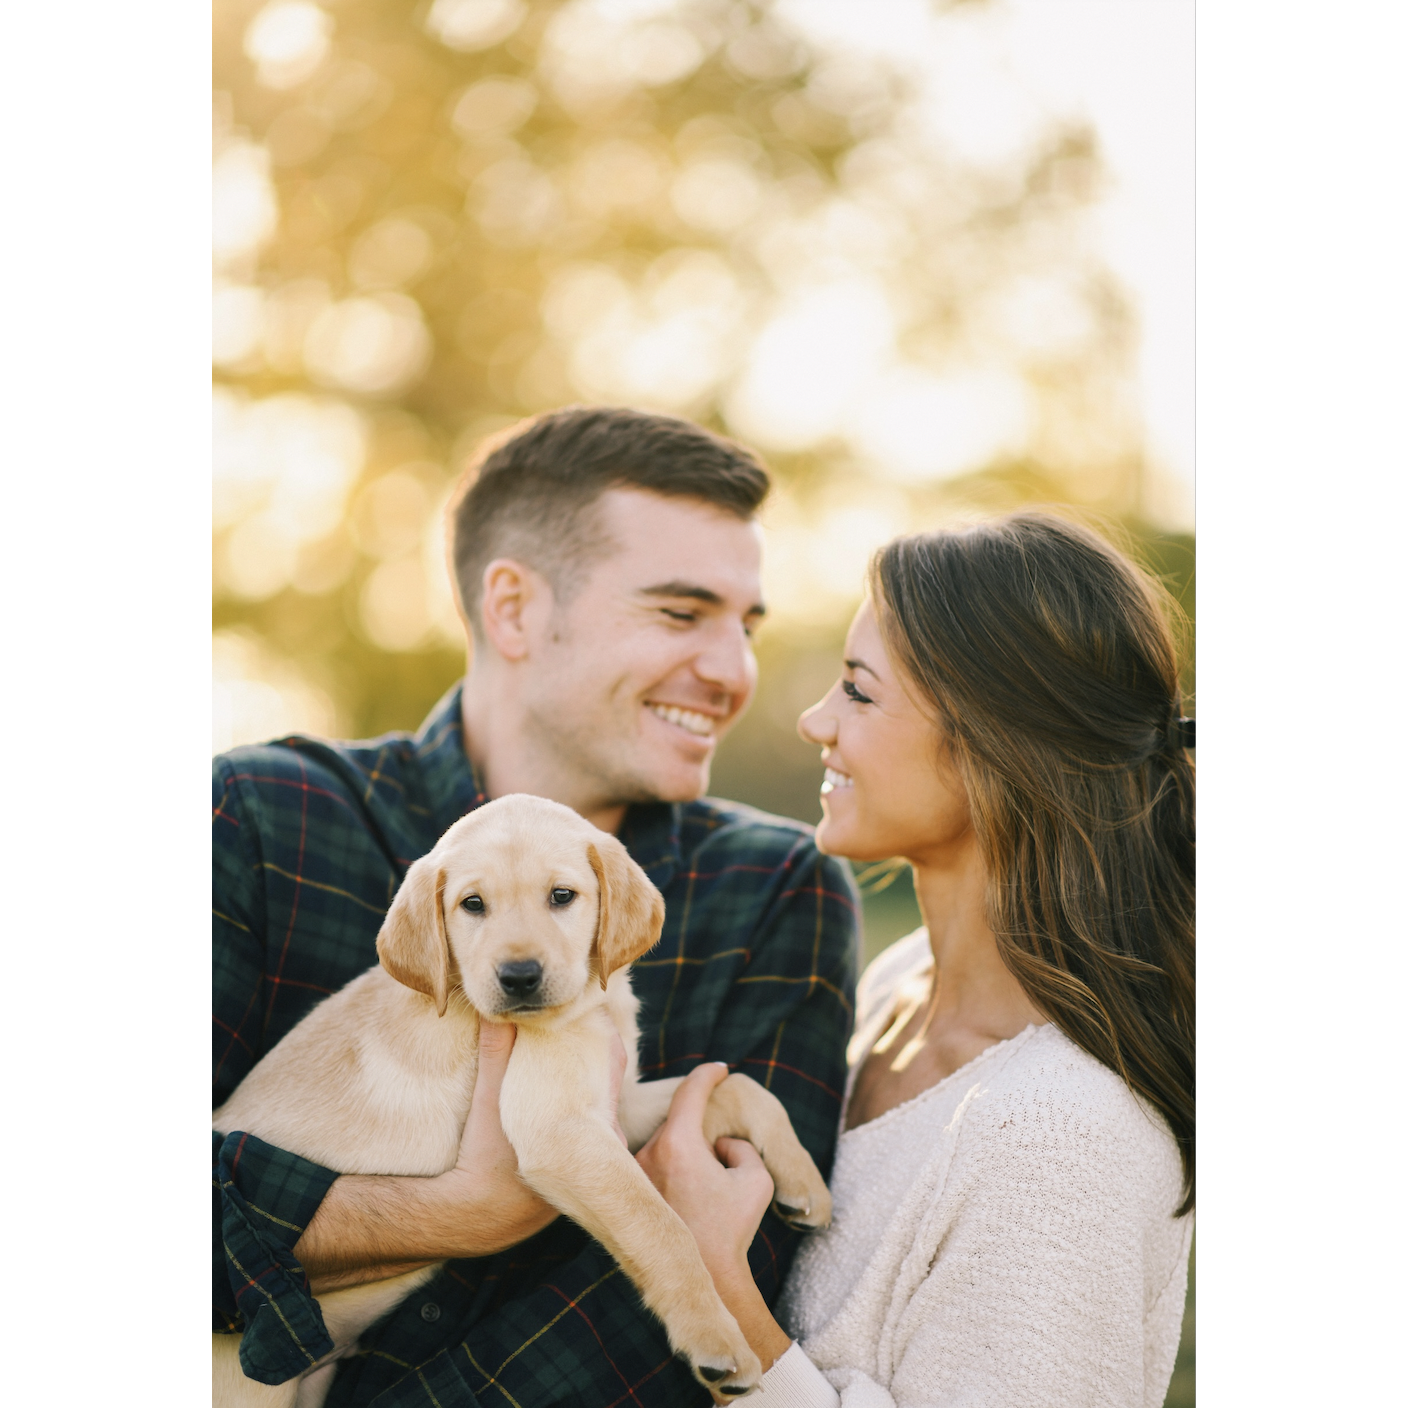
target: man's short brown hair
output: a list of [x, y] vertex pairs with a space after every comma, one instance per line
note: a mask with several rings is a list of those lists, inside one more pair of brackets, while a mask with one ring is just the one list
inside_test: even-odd
[[477, 634], [483, 571], [496, 557], [513, 557], [547, 577], [559, 602], [567, 600], [580, 585], [589, 566], [614, 546], [590, 509], [608, 488], [637, 488], [670, 497], [696, 499], [747, 520], [755, 514], [771, 486], [768, 474], [757, 458], [743, 446], [682, 419], [625, 408], [572, 406], [525, 420], [484, 441], [468, 465], [449, 507], [450, 561], [465, 619]]

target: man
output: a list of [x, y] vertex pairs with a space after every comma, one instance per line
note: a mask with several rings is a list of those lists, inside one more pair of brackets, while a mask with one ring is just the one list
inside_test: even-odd
[[[749, 636], [762, 615], [758, 510], [769, 486], [764, 469], [742, 448], [680, 420], [618, 409], [570, 408], [530, 421], [482, 449], [450, 513], [454, 576], [471, 634], [469, 671], [415, 734], [341, 745], [297, 737], [220, 756], [215, 763], [215, 1105], [318, 1000], [373, 964], [379, 925], [406, 870], [456, 818], [495, 796], [524, 791], [561, 801], [622, 840], [666, 898], [663, 938], [633, 969], [640, 1009], [643, 1078], [682, 1075], [703, 1061], [724, 1060], [775, 1091], [823, 1173], [829, 1170], [839, 1111], [856, 962], [856, 895], [847, 869], [817, 853], [805, 826], [703, 798], [717, 741], [750, 703], [757, 673]], [[328, 1404], [676, 1405], [709, 1402], [606, 1251], [525, 1189], [497, 1120], [497, 1094], [512, 1032], [486, 1026], [481, 1073], [458, 1165], [438, 1179], [343, 1176], [234, 1130], [216, 1134], [215, 1328], [241, 1331], [245, 1372], [273, 1384], [304, 1370], [330, 1348], [315, 1293], [449, 1257], [442, 1274], [368, 1334], [336, 1376]], [[760, 1285], [775, 1298], [796, 1238], [769, 1215], [751, 1253]]]

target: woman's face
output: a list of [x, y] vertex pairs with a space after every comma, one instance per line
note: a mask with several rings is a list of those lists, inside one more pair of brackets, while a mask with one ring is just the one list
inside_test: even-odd
[[847, 635], [843, 675], [824, 698], [800, 717], [798, 730], [807, 741], [821, 745], [826, 774], [821, 788], [824, 817], [815, 834], [822, 852], [870, 862], [900, 856], [917, 864], [936, 863], [972, 833], [965, 789], [936, 728], [914, 698], [914, 686], [887, 654], [872, 605], [868, 602], [861, 607]]

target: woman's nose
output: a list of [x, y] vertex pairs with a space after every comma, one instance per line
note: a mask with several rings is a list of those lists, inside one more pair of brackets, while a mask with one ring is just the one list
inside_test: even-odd
[[797, 730], [802, 739], [810, 743], [824, 747], [834, 744], [836, 740], [837, 726], [835, 717], [827, 707], [830, 697], [829, 693], [823, 699], [802, 713], [798, 721]]

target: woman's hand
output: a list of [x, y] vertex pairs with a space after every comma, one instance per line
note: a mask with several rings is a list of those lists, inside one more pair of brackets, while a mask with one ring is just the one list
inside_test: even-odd
[[724, 1063], [697, 1066], [675, 1091], [667, 1119], [635, 1157], [654, 1185], [691, 1231], [722, 1300], [738, 1322], [765, 1370], [789, 1347], [790, 1339], [772, 1317], [751, 1276], [746, 1255], [774, 1192], [773, 1181], [752, 1144], [742, 1140], [721, 1137], [712, 1149], [703, 1135], [704, 1112], [712, 1091], [729, 1074]]
[[689, 1228], [714, 1279], [747, 1273], [747, 1252], [774, 1191], [773, 1182], [753, 1146], [742, 1139], [720, 1138], [712, 1149], [703, 1133], [704, 1111], [713, 1090], [729, 1073], [724, 1063], [712, 1063], [696, 1067], [675, 1092], [667, 1119], [635, 1157], [658, 1190]]

